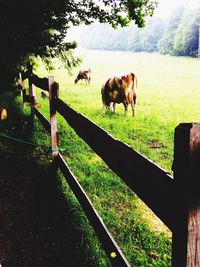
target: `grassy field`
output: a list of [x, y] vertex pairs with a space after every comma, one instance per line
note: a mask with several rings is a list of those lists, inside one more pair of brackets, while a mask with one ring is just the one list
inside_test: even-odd
[[[173, 155], [173, 140], [174, 130], [178, 123], [199, 121], [200, 115], [199, 103], [200, 101], [200, 77], [199, 73], [200, 67], [200, 62], [196, 59], [156, 55], [156, 54], [119, 52], [89, 51], [80, 50], [79, 53], [84, 61], [80, 68], [92, 68], [92, 74], [91, 84], [87, 85], [82, 81], [75, 85], [74, 80], [79, 68], [74, 71], [74, 75], [69, 76], [65, 70], [61, 69], [52, 73], [60, 85], [60, 98], [68, 103], [77, 110], [81, 112], [105, 129], [121, 140], [129, 144], [139, 151], [147, 156], [171, 173], [171, 167]], [[100, 90], [102, 85], [110, 75], [127, 71], [133, 71], [138, 77], [139, 82], [138, 95], [138, 101], [135, 119], [131, 117], [131, 110], [126, 118], [123, 117], [123, 104], [117, 105], [115, 116], [109, 114], [102, 118], [102, 106]], [[41, 69], [41, 74], [46, 75], [50, 74]]]
[[[60, 85], [60, 98], [72, 106], [75, 110], [79, 111], [120, 140], [128, 144], [173, 175], [171, 168], [173, 159], [174, 129], [179, 123], [188, 122], [198, 122], [200, 118], [200, 111], [199, 107], [200, 99], [200, 60], [188, 58], [179, 58], [154, 54], [122, 52], [92, 51], [77, 50], [77, 54], [84, 58], [81, 66], [73, 71], [72, 77], [63, 69], [57, 69], [51, 73], [47, 72], [42, 66], [38, 72], [39, 77], [54, 75], [56, 80]], [[95, 207], [119, 244], [126, 257], [133, 266], [141, 267], [158, 266], [162, 267], [171, 266], [171, 233], [122, 181], [110, 171], [101, 159], [93, 153], [89, 147], [70, 129], [64, 120], [58, 115], [59, 121], [58, 125], [61, 136], [61, 150], [68, 163], [93, 202]], [[135, 119], [131, 115], [130, 109], [128, 116], [124, 118], [122, 104], [116, 106], [116, 114], [107, 113], [103, 118], [102, 113], [102, 105], [100, 92], [101, 86], [111, 74], [132, 71], [137, 75], [139, 83], [138, 92], [138, 100]], [[87, 223], [83, 215], [80, 226], [87, 234], [91, 256], [96, 266], [108, 267], [109, 265], [106, 258]], [[86, 85], [84, 81], [74, 85], [74, 80], [80, 68], [91, 68], [92, 72], [91, 85]], [[71, 198], [78, 211], [82, 210], [62, 180], [62, 185], [67, 196]], [[48, 118], [48, 111], [47, 100], [39, 99], [42, 105], [40, 109]], [[39, 132], [35, 136], [35, 141], [46, 144], [45, 133], [42, 139]], [[36, 89], [39, 96], [40, 90]]]

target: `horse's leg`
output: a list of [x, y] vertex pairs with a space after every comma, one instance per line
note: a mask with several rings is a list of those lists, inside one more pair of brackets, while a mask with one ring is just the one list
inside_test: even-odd
[[133, 101], [131, 102], [132, 112], [132, 116], [135, 116], [136, 102], [136, 96], [134, 93], [133, 97]]
[[128, 104], [126, 100], [124, 102], [123, 100], [124, 110], [124, 116], [127, 116], [128, 110]]

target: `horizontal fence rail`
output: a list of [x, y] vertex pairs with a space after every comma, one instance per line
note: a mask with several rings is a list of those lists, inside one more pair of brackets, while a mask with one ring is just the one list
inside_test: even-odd
[[176, 202], [174, 201], [173, 182], [174, 182], [171, 176], [165, 171], [127, 145], [114, 138], [101, 128], [89, 120], [81, 114], [77, 112], [64, 102], [58, 98], [55, 103], [56, 105], [56, 109], [66, 120], [69, 124], [84, 141], [94, 150], [117, 175], [123, 179], [123, 180], [154, 212], [170, 229], [173, 229], [174, 222], [173, 221], [174, 216], [177, 211]]
[[51, 125], [49, 121], [45, 118], [41, 112], [40, 113], [38, 109], [34, 107], [33, 110], [34, 113], [40, 121], [49, 134], [51, 133]]

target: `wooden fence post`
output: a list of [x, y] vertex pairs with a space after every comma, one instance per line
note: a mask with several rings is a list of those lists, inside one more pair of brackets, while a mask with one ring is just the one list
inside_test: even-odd
[[56, 110], [55, 104], [55, 100], [58, 96], [59, 90], [59, 84], [55, 82], [54, 81], [54, 76], [50, 76], [48, 77], [49, 91], [49, 95], [50, 111], [50, 115], [51, 133], [51, 137], [52, 153], [52, 157], [54, 157], [58, 155], [59, 138], [59, 134], [57, 130]]
[[20, 72], [19, 75], [21, 83], [21, 91], [23, 102], [23, 108], [25, 108], [26, 104], [26, 92], [24, 80], [23, 74]]
[[31, 115], [33, 115], [34, 100], [35, 90], [34, 91], [34, 86], [31, 81], [31, 79], [28, 79], [29, 83], [29, 93], [30, 101]]
[[200, 123], [188, 123], [186, 124], [180, 124], [175, 130], [174, 162], [173, 167], [178, 206], [176, 217], [174, 219], [175, 224], [172, 241], [172, 267], [200, 267]]
[[33, 116], [34, 112], [33, 110], [34, 106], [40, 106], [40, 105], [37, 98], [35, 91], [34, 85], [32, 81], [32, 77], [33, 71], [32, 66], [30, 63], [28, 66], [28, 73], [29, 89], [30, 105], [31, 109], [31, 113]]

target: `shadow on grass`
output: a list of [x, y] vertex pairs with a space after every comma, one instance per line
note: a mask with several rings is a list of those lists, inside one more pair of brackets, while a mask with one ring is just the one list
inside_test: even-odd
[[[0, 136], [0, 188], [1, 192], [0, 197], [0, 264], [4, 267], [67, 267], [94, 267], [95, 265], [91, 261], [88, 251], [88, 246], [85, 237], [76, 224], [77, 220], [71, 205], [59, 190], [59, 185], [58, 178], [52, 171], [48, 158], [44, 165], [38, 163], [36, 148], [34, 145], [26, 144], [14, 139]], [[18, 113], [16, 105], [14, 108], [7, 107], [9, 116], [7, 122], [0, 122], [0, 132], [13, 137], [27, 140], [32, 134], [32, 124], [29, 116]]]
[[78, 267], [93, 266], [89, 261], [86, 249], [85, 238], [81, 232], [77, 228], [74, 222], [73, 212], [67, 200], [64, 201], [62, 194], [59, 193], [57, 180], [47, 170], [27, 169], [21, 169], [13, 168], [8, 170], [7, 168], [1, 168], [0, 173], [1, 192], [0, 201], [0, 219], [0, 261], [3, 267], [26, 266], [42, 267], [49, 266], [63, 266]]

